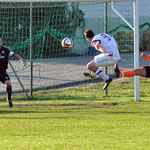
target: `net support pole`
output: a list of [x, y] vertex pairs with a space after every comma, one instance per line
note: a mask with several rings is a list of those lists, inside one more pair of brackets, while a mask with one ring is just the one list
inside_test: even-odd
[[134, 29], [130, 23], [117, 11], [114, 7], [114, 2], [111, 2], [111, 6], [112, 10], [124, 21], [134, 32]]
[[33, 82], [33, 67], [32, 54], [33, 56], [32, 47], [32, 2], [30, 2], [30, 95], [32, 99]]
[[24, 92], [28, 99], [29, 99], [29, 97], [26, 90], [25, 89], [23, 85], [16, 72], [15, 69], [14, 69], [12, 64], [11, 63], [10, 61], [9, 64], [11, 68], [17, 79]]
[[[134, 20], [134, 69], [139, 68], [139, 21], [138, 6], [138, 1], [140, 0], [137, 0], [133, 2]], [[135, 95], [135, 101], [139, 101], [140, 100], [139, 91], [139, 76], [135, 76], [134, 79], [134, 85], [135, 93], [134, 91]]]
[[[104, 32], [107, 33], [108, 33], [108, 4], [107, 1], [104, 5], [104, 11], [105, 9], [104, 16]], [[105, 91], [105, 95], [108, 96], [108, 91], [107, 88]], [[108, 71], [107, 67], [105, 67], [105, 68], [105, 72], [107, 75]]]

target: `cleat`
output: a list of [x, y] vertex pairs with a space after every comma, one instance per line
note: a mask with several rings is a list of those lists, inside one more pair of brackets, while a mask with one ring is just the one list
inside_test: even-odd
[[84, 73], [84, 76], [89, 77], [90, 77], [92, 81], [95, 81], [96, 77], [97, 76], [93, 76], [89, 73]]
[[112, 83], [112, 78], [108, 78], [110, 79], [106, 80], [105, 84], [103, 88], [103, 90], [106, 90], [110, 83], [111, 81]]
[[8, 100], [7, 98], [7, 101], [9, 105], [9, 107], [13, 107], [13, 105], [12, 100]]
[[120, 71], [117, 64], [115, 64], [114, 67], [115, 77], [118, 78], [120, 77]]

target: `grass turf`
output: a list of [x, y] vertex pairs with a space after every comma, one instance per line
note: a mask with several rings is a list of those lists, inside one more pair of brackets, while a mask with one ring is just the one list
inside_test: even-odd
[[35, 105], [27, 106], [17, 106], [12, 109], [5, 107], [0, 107], [0, 141], [1, 149], [31, 149], [40, 150], [44, 149], [55, 150], [90, 150], [108, 150], [114, 150], [118, 149], [122, 150], [135, 149], [149, 149], [150, 145], [149, 141], [150, 139], [149, 133], [150, 131], [150, 102], [140, 102], [138, 103], [135, 102], [131, 103], [122, 103], [118, 105], [110, 106], [104, 105], [106, 106], [90, 105], [83, 106], [78, 105], [74, 106], [33, 106]]
[[[34, 94], [34, 100], [27, 100], [23, 97], [14, 102], [14, 108], [8, 108], [7, 103], [3, 101], [0, 101], [0, 145], [1, 149], [12, 149], [25, 150], [29, 149], [42, 150], [104, 150], [126, 150], [149, 149], [150, 145], [150, 138], [149, 134], [150, 130], [150, 112], [149, 89], [145, 88], [150, 82], [146, 80], [141, 80], [141, 102], [134, 102], [133, 96], [129, 91], [133, 92], [133, 82], [128, 81], [124, 83], [118, 83], [117, 85], [113, 85], [113, 90], [110, 89], [109, 93], [111, 96], [106, 97], [101, 91], [97, 92], [97, 87], [68, 89], [62, 90], [40, 91]], [[124, 85], [124, 89], [118, 90], [119, 84]], [[91, 93], [87, 90], [94, 90]], [[123, 94], [128, 91], [129, 94]], [[89, 95], [94, 92], [95, 94]]]

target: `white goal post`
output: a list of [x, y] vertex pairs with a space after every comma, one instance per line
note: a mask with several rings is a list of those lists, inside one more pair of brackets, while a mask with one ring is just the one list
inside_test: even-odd
[[[13, 2], [17, 3], [16, 2], [22, 3], [27, 2], [33, 3], [31, 2], [133, 2], [133, 9], [134, 13], [133, 11], [134, 21], [134, 27], [130, 26], [127, 21], [123, 18], [125, 17], [120, 16], [123, 20], [134, 32], [134, 69], [138, 68], [139, 66], [139, 23], [138, 6], [138, 1], [140, 0], [0, 0], [0, 3], [10, 2], [14, 3]], [[139, 101], [140, 97], [139, 94], [139, 78], [140, 77], [136, 76], [134, 78], [134, 90], [135, 88], [134, 92], [135, 100], [138, 101]], [[120, 13], [116, 14], [119, 15], [119, 14]]]
[[0, 2], [132, 2], [132, 1], [136, 2], [138, 0], [1, 0]]

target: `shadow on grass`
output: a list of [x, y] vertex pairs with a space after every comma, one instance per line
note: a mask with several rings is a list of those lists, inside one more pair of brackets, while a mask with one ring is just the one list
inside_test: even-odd
[[[38, 112], [30, 111], [20, 111], [19, 109], [19, 111], [5, 110], [0, 110], [0, 114], [19, 114], [32, 113], [36, 113]], [[41, 111], [41, 113], [42, 113], [42, 112]]]
[[140, 114], [144, 114], [142, 115], [146, 114], [150, 114], [150, 112], [138, 112], [140, 111], [134, 112], [125, 111], [115, 112], [109, 112], [105, 111], [106, 114], [119, 114], [117, 115], [124, 114], [132, 114], [130, 115], [134, 114], [132, 115]]
[[[51, 96], [49, 97], [45, 96], [47, 97], [42, 96], [44, 97], [33, 96], [33, 97], [32, 99], [22, 98], [21, 97], [17, 98], [13, 97], [12, 100], [15, 101], [31, 101], [29, 102], [34, 101], [32, 102], [37, 101], [63, 101], [65, 100], [66, 102], [71, 100], [72, 101], [81, 101], [86, 102], [90, 101], [88, 102], [93, 101], [100, 101], [98, 102], [102, 101], [106, 101], [115, 100], [115, 99], [121, 97], [119, 96], [114, 97], [106, 96], [105, 95], [100, 97], [98, 96], [92, 96], [88, 97], [84, 96], [86, 97], [82, 96]], [[3, 100], [1, 101], [5, 101], [7, 100]]]
[[[108, 115], [106, 114], [117, 115], [124, 115], [122, 114], [129, 115], [138, 115], [136, 114], [143, 115], [149, 115], [150, 113], [150, 112], [141, 112], [135, 111], [137, 112], [126, 111], [128, 112], [124, 111], [117, 112], [111, 111], [104, 111], [96, 110], [93, 112], [89, 111], [90, 108], [83, 108], [83, 110], [77, 111], [64, 111], [54, 112], [56, 111], [50, 112], [43, 112], [41, 111], [37, 112], [30, 111], [32, 112], [28, 111], [20, 111], [22, 112], [14, 111], [15, 112], [11, 111], [9, 113], [12, 114], [21, 114], [21, 113], [25, 115], [23, 116], [17, 116], [19, 117], [13, 116], [1, 116], [0, 119], [22, 119], [20, 120], [29, 119], [29, 120], [32, 119], [49, 120], [56, 119], [74, 119], [72, 118], [79, 119], [84, 119], [89, 118], [84, 116], [84, 113], [87, 117], [89, 113], [90, 117], [91, 115], [95, 115], [96, 113], [96, 116], [99, 112], [99, 115], [105, 114]], [[52, 113], [57, 114], [60, 116], [50, 115], [52, 116], [42, 116], [43, 113], [47, 113], [52, 114]], [[36, 113], [36, 114], [41, 113], [41, 115], [39, 116], [35, 115], [37, 116], [32, 115], [26, 116], [26, 114], [35, 114]], [[0, 114], [6, 114], [6, 113], [8, 114], [8, 112], [4, 111], [0, 111]], [[67, 116], [64, 116], [65, 115]]]
[[[98, 103], [94, 104], [36, 104], [31, 104], [15, 105], [15, 107], [13, 108], [7, 108], [7, 110], [0, 110], [0, 114], [54, 114], [52, 113], [61, 114], [77, 114], [82, 112], [87, 114], [89, 113], [91, 114], [90, 110], [93, 110], [93, 108], [108, 107], [110, 107], [118, 105], [117, 103], [108, 103], [110, 104], [104, 103]], [[44, 107], [49, 110], [37, 110], [39, 109], [43, 109], [43, 107]], [[100, 111], [95, 109], [94, 112], [95, 113], [99, 112]], [[27, 111], [25, 110], [21, 110], [18, 108], [24, 109], [28, 109]], [[30, 109], [35, 109], [33, 110], [28, 110]], [[15, 110], [15, 109], [19, 109], [20, 110]], [[3, 116], [4, 117], [0, 117], [1, 118], [5, 117]], [[3, 107], [2, 105], [1, 107]], [[6, 109], [5, 107], [4, 109]]]
[[28, 120], [33, 119], [39, 119], [46, 120], [59, 119], [59, 120], [62, 119], [71, 119], [74, 117], [0, 117], [0, 119], [8, 119], [6, 120], [11, 119], [9, 120], [14, 119], [19, 119], [20, 121], [20, 119], [24, 120], [25, 119], [30, 119]]

